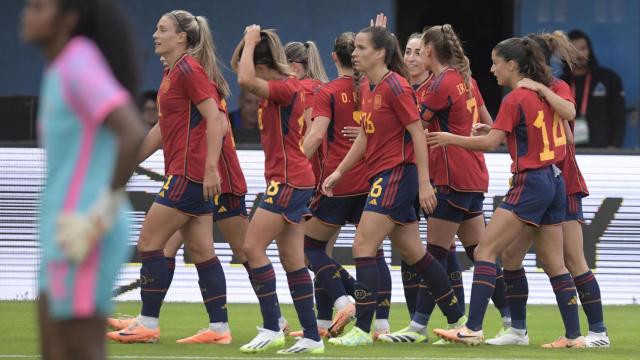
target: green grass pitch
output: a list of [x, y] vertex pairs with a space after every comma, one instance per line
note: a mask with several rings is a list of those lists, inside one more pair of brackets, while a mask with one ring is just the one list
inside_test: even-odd
[[[505, 347], [450, 345], [442, 348], [428, 344], [385, 344], [377, 343], [372, 346], [353, 348], [336, 347], [327, 344], [325, 354], [306, 357], [321, 359], [334, 358], [338, 359], [353, 358], [373, 359], [392, 358], [410, 358], [417, 359], [436, 358], [459, 359], [473, 358], [496, 359], [640, 359], [640, 306], [605, 306], [605, 318], [612, 343], [611, 349], [579, 349], [549, 350], [540, 348], [541, 344], [562, 335], [562, 325], [559, 313], [555, 306], [529, 306], [528, 311], [528, 323], [531, 345], [527, 347], [509, 346]], [[192, 335], [199, 329], [207, 326], [207, 316], [202, 304], [167, 303], [162, 307], [161, 322], [161, 341], [156, 344], [133, 344], [129, 345], [110, 343], [107, 350], [113, 359], [191, 359], [292, 358], [271, 352], [260, 355], [244, 355], [237, 349], [256, 335], [255, 327], [261, 324], [258, 304], [229, 304], [229, 315], [234, 341], [232, 345], [185, 345], [175, 343], [176, 339]], [[5, 301], [0, 304], [0, 359], [38, 359], [37, 313], [34, 302]], [[404, 304], [393, 304], [391, 314], [392, 330], [406, 326], [408, 315]], [[491, 306], [485, 318], [485, 336], [492, 337], [499, 327], [499, 314]], [[134, 315], [139, 312], [139, 302], [117, 303], [116, 312]], [[283, 305], [283, 312], [291, 324], [293, 329], [297, 329], [297, 319], [292, 305]], [[429, 328], [444, 326], [443, 317], [436, 312]], [[587, 331], [586, 319], [580, 308], [583, 334]], [[430, 343], [437, 339], [430, 334]], [[292, 344], [294, 340], [288, 340], [287, 345]]]

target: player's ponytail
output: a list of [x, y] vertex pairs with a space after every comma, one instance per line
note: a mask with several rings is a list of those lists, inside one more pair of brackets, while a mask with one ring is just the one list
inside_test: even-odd
[[409, 81], [409, 72], [407, 66], [404, 62], [399, 44], [397, 38], [384, 27], [376, 26], [372, 26], [360, 30], [360, 33], [365, 33], [370, 35], [370, 40], [374, 49], [385, 49], [385, 55], [384, 62], [388, 69], [397, 73]]
[[190, 55], [197, 59], [207, 74], [210, 80], [216, 83], [218, 90], [223, 97], [228, 97], [230, 93], [229, 85], [222, 75], [216, 54], [211, 31], [206, 18], [202, 16], [195, 16], [188, 12], [183, 10], [174, 10], [164, 15], [173, 20], [176, 25], [177, 31], [181, 31], [187, 33], [187, 50]]
[[305, 42], [291, 42], [286, 44], [285, 49], [285, 53], [288, 62], [294, 62], [302, 64], [305, 70], [305, 77], [317, 80], [323, 83], [328, 82], [328, 77], [324, 68], [319, 51], [314, 41], [307, 41]]
[[138, 67], [139, 60], [135, 48], [133, 31], [126, 15], [118, 3], [110, 0], [58, 0], [59, 9], [61, 13], [75, 12], [78, 16], [78, 22], [73, 32], [73, 36], [82, 35], [92, 40], [101, 51], [115, 77], [121, 85], [131, 93], [133, 97], [137, 97], [139, 76]]
[[580, 60], [584, 59], [584, 55], [571, 43], [565, 33], [559, 30], [557, 30], [551, 33], [546, 33], [530, 34], [526, 36], [536, 41], [543, 51], [548, 65], [550, 64], [551, 58], [554, 55], [566, 63], [570, 70], [573, 70], [574, 66], [578, 65]]
[[[355, 33], [351, 32], [344, 32], [337, 37], [334, 43], [333, 51], [336, 55], [338, 61], [342, 67], [352, 69], [353, 67], [351, 55], [355, 49]], [[360, 81], [361, 74], [357, 71], [354, 70], [353, 79], [353, 92], [356, 109], [359, 109]]]
[[494, 51], [506, 61], [513, 61], [517, 63], [519, 72], [523, 76], [541, 83], [549, 87], [553, 80], [551, 69], [547, 64], [543, 51], [534, 39], [526, 38], [512, 38], [502, 41], [494, 47]]
[[[283, 46], [275, 30], [269, 29], [260, 31], [261, 40], [255, 46], [253, 59], [254, 65], [265, 65], [282, 75], [289, 76], [295, 76], [295, 74], [289, 66], [287, 60]], [[244, 48], [244, 39], [242, 39], [235, 49], [231, 59], [231, 66], [233, 71], [237, 73], [238, 69], [238, 65]]]
[[467, 90], [470, 91], [471, 87], [471, 73], [469, 60], [465, 55], [461, 42], [450, 24], [443, 24], [445, 25], [429, 27], [424, 33], [422, 38], [424, 45], [431, 44], [436, 54], [437, 59], [440, 63], [445, 64], [454, 68], [462, 75]]

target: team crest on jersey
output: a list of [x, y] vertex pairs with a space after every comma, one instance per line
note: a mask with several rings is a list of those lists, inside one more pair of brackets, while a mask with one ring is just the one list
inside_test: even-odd
[[161, 93], [167, 93], [170, 87], [171, 82], [170, 78], [166, 77], [162, 82], [161, 87], [160, 86]]
[[376, 95], [374, 99], [374, 108], [375, 110], [379, 110], [381, 108], [382, 104], [382, 99], [381, 95]]

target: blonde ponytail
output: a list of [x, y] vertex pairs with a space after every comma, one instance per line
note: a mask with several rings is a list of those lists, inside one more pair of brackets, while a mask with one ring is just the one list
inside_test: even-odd
[[305, 42], [290, 42], [285, 45], [285, 53], [288, 61], [303, 64], [305, 71], [305, 77], [314, 79], [324, 83], [328, 82], [328, 78], [318, 49], [314, 41], [307, 41]]
[[470, 92], [471, 88], [471, 73], [469, 60], [465, 55], [461, 42], [450, 24], [445, 24], [440, 26], [434, 26], [427, 29], [422, 36], [423, 43], [426, 45], [431, 43], [435, 51], [438, 59], [441, 63], [446, 64], [456, 69], [463, 77], [465, 85]]
[[182, 10], [174, 10], [169, 13], [177, 24], [177, 29], [186, 33], [188, 45], [187, 52], [199, 62], [207, 74], [210, 80], [214, 82], [223, 98], [230, 96], [230, 89], [220, 70], [220, 66], [216, 54], [211, 31], [206, 18], [202, 16], [194, 16], [189, 12]]

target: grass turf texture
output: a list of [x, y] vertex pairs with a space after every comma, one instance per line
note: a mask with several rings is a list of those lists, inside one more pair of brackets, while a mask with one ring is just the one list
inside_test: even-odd
[[[555, 306], [529, 306], [528, 311], [528, 323], [531, 346], [494, 347], [487, 345], [472, 347], [463, 345], [435, 346], [424, 344], [388, 344], [376, 343], [372, 346], [352, 348], [336, 347], [326, 343], [325, 354], [306, 356], [313, 358], [444, 358], [453, 359], [474, 358], [497, 359], [627, 359], [640, 358], [637, 339], [640, 332], [640, 306], [605, 306], [605, 318], [612, 343], [611, 349], [575, 349], [551, 350], [539, 348], [542, 343], [551, 341], [563, 334], [560, 316]], [[162, 307], [161, 322], [161, 341], [156, 344], [124, 344], [108, 343], [108, 354], [114, 358], [170, 359], [243, 358], [263, 357], [270, 358], [292, 358], [274, 352], [258, 355], [240, 353], [238, 348], [252, 339], [257, 333], [255, 327], [262, 324], [258, 304], [229, 304], [229, 316], [234, 342], [230, 345], [192, 345], [176, 344], [176, 339], [192, 335], [198, 330], [207, 326], [207, 317], [203, 304], [167, 303]], [[21, 355], [15, 358], [38, 358], [37, 316], [35, 303], [24, 301], [0, 301], [0, 359], [9, 358], [13, 355]], [[397, 330], [409, 323], [405, 304], [393, 304], [391, 314], [392, 330]], [[498, 329], [500, 323], [497, 311], [491, 306], [485, 318], [485, 336], [492, 337]], [[136, 302], [117, 303], [116, 313], [135, 315], [139, 312], [140, 304]], [[282, 309], [293, 330], [299, 329], [293, 305], [283, 305]], [[428, 329], [445, 326], [444, 320], [437, 310]], [[580, 308], [583, 335], [587, 333], [587, 322]], [[429, 343], [437, 340], [436, 335], [429, 333]], [[293, 344], [294, 340], [289, 338], [286, 346]]]

